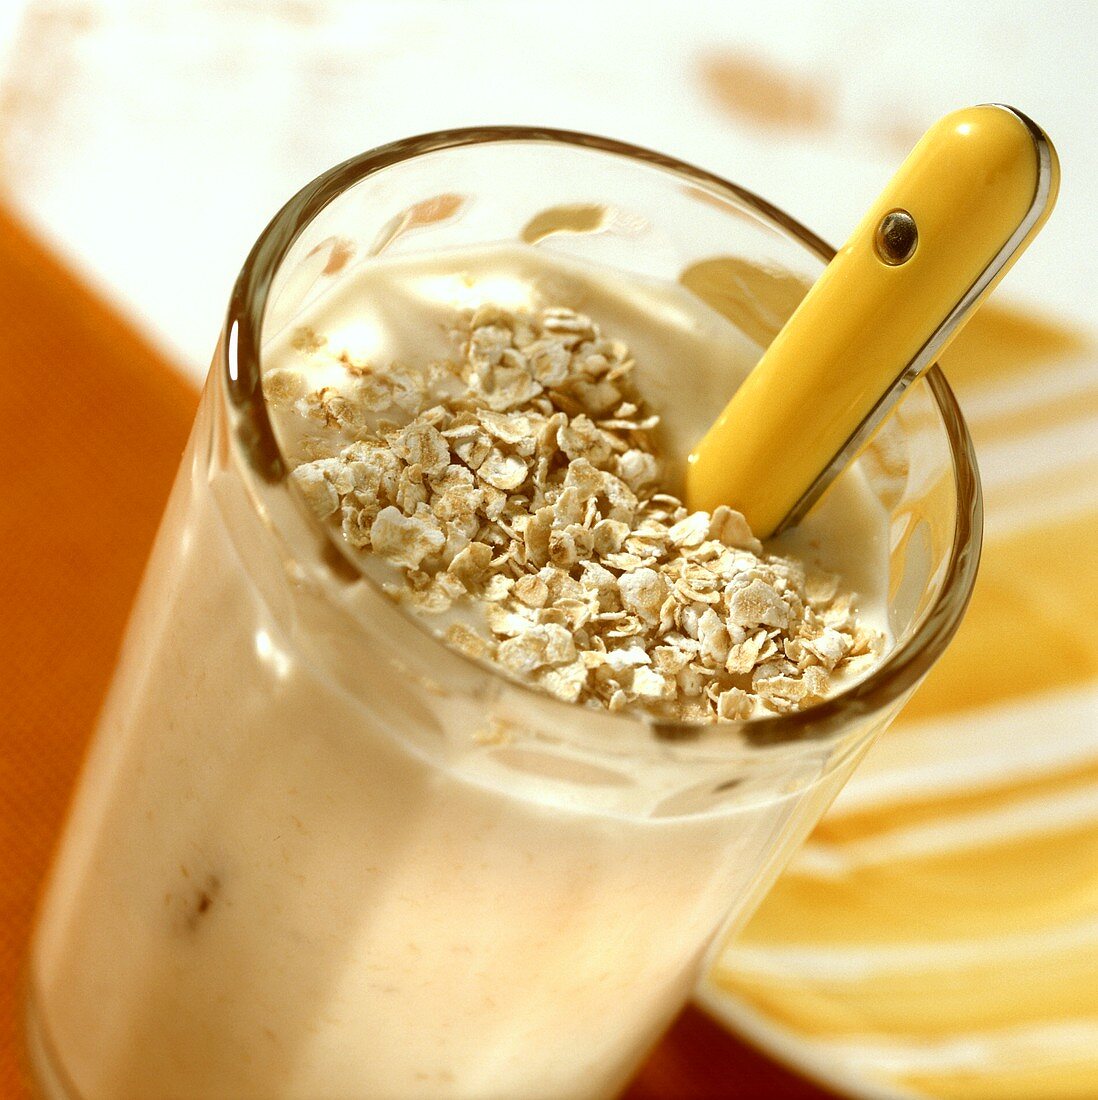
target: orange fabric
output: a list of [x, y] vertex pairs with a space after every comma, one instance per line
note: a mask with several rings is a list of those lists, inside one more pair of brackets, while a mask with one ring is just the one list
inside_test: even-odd
[[36, 896], [57, 835], [82, 753], [109, 678], [132, 598], [198, 402], [195, 389], [7, 215], [0, 211], [0, 494], [0, 575], [3, 579], [3, 627], [0, 631], [0, 709], [5, 726], [0, 744], [0, 848], [4, 863], [0, 881], [0, 1095], [21, 1097], [19, 1065], [23, 964]]
[[833, 1100], [838, 1094], [827, 1091], [777, 1064], [759, 1051], [736, 1039], [722, 1026], [691, 1005], [679, 1017], [653, 1053], [621, 1100]]
[[[198, 402], [196, 389], [24, 229], [0, 208], [0, 488], [0, 575], [3, 579], [3, 627], [0, 634], [0, 712], [5, 718], [0, 758], [0, 1098], [18, 1100], [28, 1095], [21, 1063], [21, 1006], [24, 957], [38, 893], [86, 743], [110, 676], [129, 608]], [[685, 1012], [628, 1092], [628, 1100], [683, 1100], [724, 1097], [820, 1100], [828, 1095], [740, 1044], [694, 1009]]]

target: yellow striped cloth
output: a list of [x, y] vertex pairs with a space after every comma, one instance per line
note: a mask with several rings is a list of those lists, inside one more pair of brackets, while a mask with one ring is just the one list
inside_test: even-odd
[[1090, 335], [994, 306], [981, 311], [943, 364], [969, 420], [983, 472], [988, 513], [984, 557], [970, 612], [951, 648], [892, 729], [883, 737], [741, 937], [724, 948], [700, 995], [711, 1011], [801, 1067], [852, 1094], [873, 1096], [1056, 1100], [1098, 1098], [1098, 517], [1098, 347]]

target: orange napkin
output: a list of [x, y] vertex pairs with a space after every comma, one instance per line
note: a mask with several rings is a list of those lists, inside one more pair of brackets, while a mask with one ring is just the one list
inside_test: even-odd
[[[198, 396], [192, 385], [0, 207], [0, 502], [0, 571], [4, 591], [0, 654], [0, 712], [6, 719], [0, 750], [0, 1005], [0, 1098], [27, 1096], [21, 1069], [21, 1005], [24, 960], [37, 894], [59, 831], [84, 748], [112, 671], [130, 605], [186, 439]], [[828, 1095], [742, 1045], [695, 1010], [686, 1011], [628, 1093], [628, 1100], [658, 1100], [764, 1096], [778, 1100], [819, 1100]]]
[[87, 738], [106, 687], [127, 616], [197, 402], [197, 392], [157, 353], [0, 209], [0, 487], [0, 575], [3, 579], [4, 628], [0, 630], [0, 708], [6, 722], [0, 747], [0, 848], [5, 862], [0, 880], [0, 1095], [22, 1096], [18, 1057], [24, 957], [38, 889], [52, 851]]

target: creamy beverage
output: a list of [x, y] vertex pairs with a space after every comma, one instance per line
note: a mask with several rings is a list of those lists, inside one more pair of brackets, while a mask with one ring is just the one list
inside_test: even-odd
[[[354, 579], [353, 554], [279, 542], [279, 517], [245, 488], [217, 374], [213, 374], [157, 541], [45, 904], [31, 965], [31, 1048], [47, 1095], [97, 1100], [157, 1098], [612, 1097], [688, 995], [715, 935], [747, 917], [892, 710], [855, 720], [841, 742], [756, 746], [733, 725], [714, 722], [704, 761], [652, 731], [632, 705], [616, 716], [514, 686], [448, 650], [435, 623], [395, 604], [379, 587], [393, 581], [392, 566], [372, 556], [359, 563], [370, 579]], [[462, 313], [490, 303], [515, 311], [560, 306], [586, 314], [636, 358], [636, 388], [657, 414], [668, 491], [680, 490], [681, 461], [758, 353], [741, 332], [682, 288], [553, 260], [534, 248], [515, 246], [363, 264], [266, 344], [272, 395], [290, 372], [305, 372], [309, 389], [346, 386], [349, 366], [418, 370], [454, 354], [453, 331]], [[857, 466], [844, 476], [805, 524], [772, 549], [838, 575], [862, 627], [887, 635], [888, 517]], [[293, 400], [273, 400], [276, 430], [291, 465], [310, 461], [309, 437], [326, 430], [290, 414]], [[835, 673], [833, 692], [868, 672], [875, 656]]]
[[[621, 710], [635, 703], [659, 718], [736, 719], [802, 709], [865, 674], [884, 652], [885, 630], [868, 628], [865, 618], [883, 618], [886, 562], [865, 523], [884, 520], [883, 508], [829, 507], [830, 529], [802, 531], [780, 547], [795, 554], [766, 553], [740, 514], [723, 505], [716, 513], [689, 512], [675, 494], [683, 457], [706, 424], [707, 401], [734, 386], [727, 364], [735, 360], [731, 325], [711, 323], [706, 334], [696, 304], [686, 290], [636, 283], [627, 302], [614, 279], [578, 264], [546, 263], [532, 248], [497, 246], [431, 260], [389, 261], [348, 280], [269, 350], [265, 387], [297, 486], [319, 518], [339, 527], [338, 541], [398, 599], [442, 628], [449, 642], [570, 702]], [[643, 391], [676, 380], [678, 363], [690, 364], [694, 392], [686, 399], [666, 394], [666, 418], [650, 407]], [[868, 586], [863, 615], [841, 576], [821, 569], [823, 557], [840, 555]], [[617, 320], [624, 339], [554, 298], [560, 295]], [[472, 303], [455, 326], [455, 296]], [[630, 343], [635, 334], [644, 350], [639, 368]], [[488, 294], [518, 299], [519, 309], [507, 308]]]

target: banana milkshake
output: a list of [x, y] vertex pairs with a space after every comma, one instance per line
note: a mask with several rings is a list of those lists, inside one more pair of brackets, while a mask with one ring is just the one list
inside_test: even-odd
[[683, 458], [759, 353], [742, 332], [680, 286], [555, 258], [531, 246], [502, 245], [364, 263], [264, 344], [264, 391], [284, 461], [298, 536], [244, 482], [216, 371], [211, 378], [147, 573], [47, 898], [31, 965], [32, 1048], [48, 1095], [96, 1100], [156, 1098], [611, 1097], [689, 994], [716, 934], [747, 916], [888, 716], [870, 715], [844, 741], [767, 746], [749, 730], [827, 699], [869, 674], [888, 654], [889, 516], [856, 464], [801, 527], [764, 548], [732, 510], [690, 514], [680, 504]]

